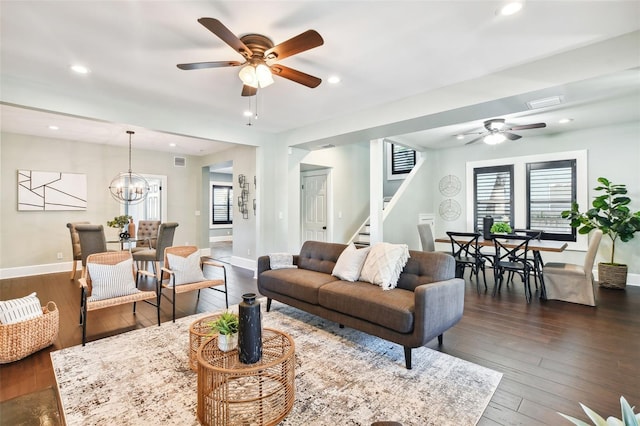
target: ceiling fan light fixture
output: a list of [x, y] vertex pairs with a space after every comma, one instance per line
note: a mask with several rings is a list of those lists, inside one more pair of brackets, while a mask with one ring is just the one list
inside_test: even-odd
[[263, 64], [258, 64], [256, 67], [256, 75], [260, 88], [264, 88], [274, 83], [272, 73], [270, 69], [267, 65]]
[[483, 138], [483, 140], [486, 144], [491, 145], [496, 145], [505, 141], [506, 137], [501, 133], [491, 133]]
[[496, 120], [491, 120], [489, 121], [487, 129], [491, 131], [499, 131], [503, 129], [505, 125], [505, 121], [501, 119], [494, 119]]

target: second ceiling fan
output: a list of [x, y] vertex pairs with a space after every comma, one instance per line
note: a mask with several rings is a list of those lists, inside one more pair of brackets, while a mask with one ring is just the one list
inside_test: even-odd
[[469, 145], [481, 141], [481, 140], [490, 145], [494, 145], [505, 141], [506, 140], [519, 140], [522, 136], [510, 132], [515, 131], [547, 127], [545, 123], [537, 123], [513, 126], [506, 126], [505, 119], [499, 118], [495, 119], [491, 119], [484, 122], [485, 131], [468, 133], [466, 134], [479, 134], [480, 136], [466, 143], [465, 145]]
[[267, 37], [259, 34], [248, 34], [239, 38], [234, 34], [218, 20], [213, 18], [201, 18], [197, 21], [245, 58], [245, 62], [233, 61], [221, 61], [178, 64], [177, 67], [183, 70], [193, 70], [197, 69], [242, 66], [239, 76], [243, 83], [242, 96], [253, 96], [257, 94], [257, 90], [273, 83], [273, 75], [282, 77], [311, 88], [317, 87], [322, 80], [313, 76], [277, 63], [280, 60], [319, 46], [324, 43], [322, 37], [314, 30], [308, 30], [288, 40], [276, 45]]

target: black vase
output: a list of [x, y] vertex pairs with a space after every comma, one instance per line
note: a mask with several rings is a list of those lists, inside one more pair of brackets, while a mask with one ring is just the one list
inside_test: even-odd
[[486, 240], [491, 240], [491, 228], [493, 225], [494, 221], [493, 217], [489, 216], [483, 218], [483, 238]]
[[253, 293], [242, 294], [243, 301], [239, 305], [239, 331], [238, 335], [239, 357], [240, 361], [245, 364], [252, 364], [258, 362], [262, 357], [261, 316], [260, 303], [256, 302], [256, 295]]

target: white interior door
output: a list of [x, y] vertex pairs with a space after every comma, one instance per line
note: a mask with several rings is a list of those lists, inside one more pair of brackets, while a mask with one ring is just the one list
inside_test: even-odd
[[301, 174], [302, 178], [301, 198], [302, 202], [302, 236], [303, 242], [308, 240], [321, 241], [328, 241], [328, 192], [327, 188], [328, 176], [328, 170], [318, 170], [320, 171], [304, 172]]
[[150, 190], [146, 199], [142, 202], [138, 204], [123, 206], [125, 211], [122, 213], [132, 216], [136, 224], [141, 220], [155, 220], [166, 221], [166, 213], [167, 209], [166, 198], [166, 176], [154, 175], [143, 175], [149, 184]]

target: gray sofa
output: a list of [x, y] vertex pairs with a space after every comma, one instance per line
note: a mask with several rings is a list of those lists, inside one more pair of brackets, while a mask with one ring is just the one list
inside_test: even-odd
[[402, 345], [404, 349], [406, 368], [411, 370], [411, 349], [424, 345], [436, 337], [441, 345], [443, 333], [462, 318], [464, 303], [464, 280], [455, 277], [455, 261], [449, 254], [434, 252], [410, 251], [410, 257], [401, 274], [396, 289], [384, 290], [379, 286], [364, 282], [352, 282], [342, 281], [331, 275], [336, 262], [346, 245], [342, 244], [308, 241], [303, 244], [299, 255], [294, 255], [294, 262], [298, 269], [270, 269], [270, 256], [261, 256], [258, 260], [258, 291], [267, 298], [267, 312], [273, 299], [326, 319]]

